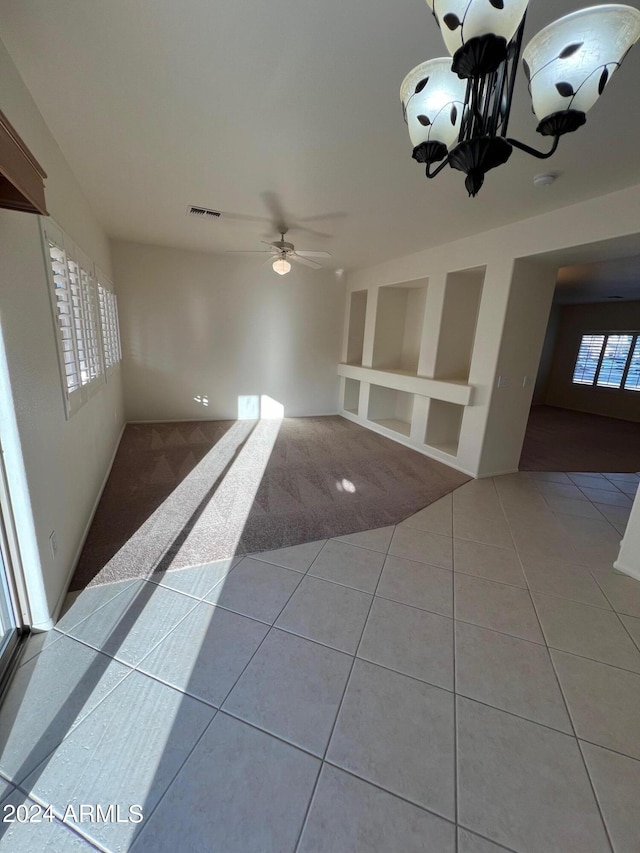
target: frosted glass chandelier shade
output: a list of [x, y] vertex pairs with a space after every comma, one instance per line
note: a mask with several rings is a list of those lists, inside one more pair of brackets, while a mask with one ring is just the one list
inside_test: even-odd
[[471, 39], [489, 34], [502, 37], [509, 43], [520, 26], [528, 6], [528, 0], [465, 0], [426, 0], [428, 6], [432, 9], [442, 33], [445, 44], [452, 56], [461, 47]]
[[619, 3], [592, 7], [572, 13], [548, 25], [531, 40], [523, 52], [523, 64], [527, 75], [535, 114], [540, 121], [559, 112], [570, 110], [586, 113], [596, 101], [627, 52], [640, 36], [640, 10]]
[[291, 269], [291, 264], [284, 258], [279, 258], [273, 261], [272, 267], [274, 271], [280, 275], [284, 275], [288, 273]]
[[449, 148], [455, 143], [458, 138], [463, 113], [466, 88], [466, 82], [451, 71], [451, 58], [445, 57], [430, 60], [414, 68], [404, 79], [400, 92], [405, 120], [408, 126], [411, 140], [414, 147], [426, 142], [438, 142]]

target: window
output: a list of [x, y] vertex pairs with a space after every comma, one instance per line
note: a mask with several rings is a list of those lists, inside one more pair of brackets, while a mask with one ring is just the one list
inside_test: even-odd
[[602, 335], [584, 335], [582, 339], [573, 375], [573, 382], [579, 384], [593, 385], [600, 358], [600, 354], [606, 337]]
[[604, 334], [583, 334], [573, 373], [573, 383], [606, 388], [640, 391], [640, 332], [613, 332]]
[[640, 335], [636, 335], [635, 342], [629, 362], [628, 366], [626, 379], [624, 385], [625, 390], [629, 390], [640, 391]]
[[57, 340], [66, 411], [68, 418], [100, 388], [105, 380], [105, 372], [121, 361], [115, 293], [107, 279], [98, 282], [93, 263], [68, 237], [49, 220], [42, 219], [41, 223], [57, 336]]
[[111, 283], [99, 270], [97, 274], [98, 286], [98, 297], [100, 324], [103, 346], [104, 360], [107, 371], [116, 366], [121, 360], [121, 349], [118, 320], [117, 305], [117, 299]]

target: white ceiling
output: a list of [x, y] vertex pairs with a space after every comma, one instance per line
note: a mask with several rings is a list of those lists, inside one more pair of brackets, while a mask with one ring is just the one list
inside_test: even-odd
[[[462, 175], [448, 169], [431, 183], [413, 160], [399, 101], [399, 83], [415, 64], [446, 52], [425, 0], [325, 0], [320, 4], [295, 0], [107, 0], [1, 0], [0, 35], [101, 222], [112, 237], [210, 251], [259, 249], [259, 239], [277, 237], [271, 223], [276, 212], [312, 231], [292, 230], [289, 236], [299, 248], [330, 251], [334, 268], [350, 268], [385, 260], [640, 182], [638, 86], [640, 82], [640, 46], [633, 50], [589, 116], [586, 127], [562, 140], [558, 153], [546, 164], [515, 151], [508, 164], [489, 174], [477, 199], [467, 199]], [[521, 73], [509, 133], [533, 145], [546, 147], [537, 133]], [[531, 0], [525, 42], [546, 23], [583, 5], [579, 0]], [[207, 223], [185, 216], [189, 203], [240, 215]], [[561, 175], [549, 190], [533, 189], [533, 176], [548, 169]]]
[[615, 301], [640, 301], [640, 255], [622, 258], [608, 258], [604, 261], [561, 267], [559, 270], [554, 301], [560, 304]]

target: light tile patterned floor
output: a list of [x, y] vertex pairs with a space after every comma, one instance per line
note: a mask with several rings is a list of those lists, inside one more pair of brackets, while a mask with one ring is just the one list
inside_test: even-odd
[[[73, 597], [55, 631], [33, 638], [0, 714], [0, 795], [4, 815], [35, 816], [50, 804], [52, 821], [0, 823], [0, 851], [39, 853], [109, 851], [215, 853], [565, 853], [639, 853], [640, 842], [640, 584], [611, 569], [638, 482], [637, 475], [535, 473], [471, 482], [397, 526], [156, 576], [153, 582], [134, 581], [93, 588]], [[98, 818], [96, 805], [120, 807], [109, 822]], [[143, 809], [140, 824], [126, 820], [134, 803]]]

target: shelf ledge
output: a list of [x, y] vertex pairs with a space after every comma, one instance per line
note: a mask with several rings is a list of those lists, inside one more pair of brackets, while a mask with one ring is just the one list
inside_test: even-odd
[[473, 386], [457, 380], [438, 380], [394, 370], [384, 370], [345, 364], [338, 364], [338, 374], [343, 377], [366, 382], [375, 385], [461, 405], [467, 406], [472, 404]]
[[387, 429], [397, 432], [408, 437], [410, 435], [411, 425], [410, 423], [396, 419], [391, 418], [387, 419], [368, 419], [369, 421]]

